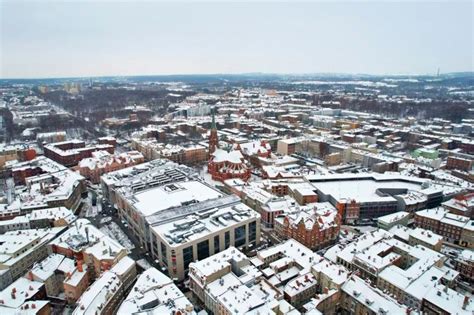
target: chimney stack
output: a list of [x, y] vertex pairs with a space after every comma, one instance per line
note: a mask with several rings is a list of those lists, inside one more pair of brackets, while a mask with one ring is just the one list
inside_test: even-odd
[[469, 296], [466, 295], [464, 298], [462, 308], [463, 310], [467, 310], [466, 309], [469, 303]]

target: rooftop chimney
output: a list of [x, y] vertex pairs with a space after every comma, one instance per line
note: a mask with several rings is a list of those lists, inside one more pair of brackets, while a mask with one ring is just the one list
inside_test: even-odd
[[469, 303], [469, 296], [466, 295], [464, 298], [462, 308], [463, 310], [467, 310], [466, 309]]

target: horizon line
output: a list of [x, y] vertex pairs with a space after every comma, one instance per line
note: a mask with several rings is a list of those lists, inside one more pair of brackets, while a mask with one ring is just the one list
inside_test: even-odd
[[[125, 75], [121, 74], [117, 75], [97, 75], [85, 76], [81, 75], [77, 76], [59, 76], [27, 77], [8, 77], [4, 78], [0, 77], [0, 81], [15, 80], [48, 80], [79, 79], [106, 78], [117, 78], [121, 77], [125, 78], [136, 77], [161, 77], [184, 76], [248, 76], [252, 75], [281, 76], [309, 76], [314, 75], [329, 76], [333, 75], [364, 76], [369, 76], [373, 77], [382, 76], [395, 76], [418, 77], [434, 77], [438, 76], [438, 73], [419, 73], [415, 74], [403, 73], [386, 73], [382, 74], [362, 73], [340, 72], [309, 72], [295, 73], [273, 72], [243, 72], [241, 73], [185, 73], [163, 74], [137, 74]], [[445, 75], [462, 74], [474, 74], [474, 70], [467, 70], [463, 71], [456, 71], [440, 73], [439, 76]]]

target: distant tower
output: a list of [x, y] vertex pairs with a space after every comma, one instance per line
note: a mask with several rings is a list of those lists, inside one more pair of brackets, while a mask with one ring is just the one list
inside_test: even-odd
[[210, 133], [209, 140], [209, 154], [215, 153], [214, 152], [219, 145], [218, 144], [218, 137], [216, 124], [215, 119], [215, 112], [213, 107], [211, 110], [212, 116], [212, 120]]

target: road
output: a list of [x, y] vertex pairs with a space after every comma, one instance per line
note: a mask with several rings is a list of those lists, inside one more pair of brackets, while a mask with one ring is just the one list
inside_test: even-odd
[[[151, 258], [148, 252], [142, 248], [139, 242], [123, 223], [120, 220], [114, 207], [107, 201], [102, 199], [100, 189], [97, 185], [92, 185], [88, 184], [88, 194], [87, 198], [83, 199], [83, 206], [79, 214], [79, 217], [86, 218], [96, 227], [103, 230], [106, 229], [111, 230], [110, 234], [108, 233], [110, 237], [116, 240], [123, 245], [132, 244], [133, 249], [129, 249], [130, 253], [129, 255], [132, 259], [137, 260], [145, 258], [149, 264], [155, 267], [159, 267]], [[92, 205], [92, 194], [97, 194], [97, 202], [95, 206]], [[114, 232], [120, 237], [114, 237]]]

